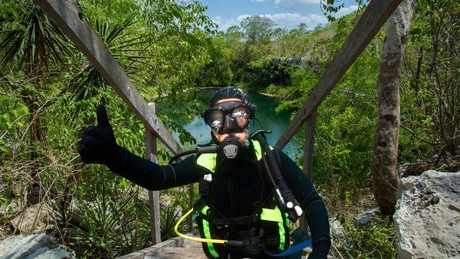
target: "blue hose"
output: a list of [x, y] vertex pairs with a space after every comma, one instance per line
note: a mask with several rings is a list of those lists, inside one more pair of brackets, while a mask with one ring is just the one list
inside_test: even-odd
[[310, 238], [294, 246], [283, 252], [278, 254], [274, 254], [269, 252], [265, 250], [263, 251], [268, 255], [274, 257], [280, 257], [287, 256], [293, 254], [302, 250], [306, 247], [311, 246], [312, 241], [311, 238]]

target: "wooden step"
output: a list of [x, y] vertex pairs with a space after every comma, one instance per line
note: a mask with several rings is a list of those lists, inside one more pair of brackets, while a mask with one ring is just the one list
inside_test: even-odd
[[[119, 257], [121, 259], [156, 259], [160, 258], [162, 259], [185, 258], [192, 258], [203, 259], [207, 258], [202, 249], [201, 243], [189, 240], [179, 237], [174, 237], [174, 238], [167, 240], [152, 246], [148, 247], [136, 252], [126, 255]], [[190, 233], [186, 235], [188, 235], [197, 237], [197, 233]]]

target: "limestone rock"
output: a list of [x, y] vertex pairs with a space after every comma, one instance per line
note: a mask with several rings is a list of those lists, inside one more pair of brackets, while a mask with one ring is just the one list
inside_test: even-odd
[[58, 249], [56, 243], [52, 238], [42, 232], [41, 234], [37, 234], [26, 236], [21, 235], [17, 236], [12, 236], [5, 240], [0, 243], [0, 258], [17, 259], [27, 259], [31, 258], [38, 259], [46, 259], [51, 258], [55, 259], [64, 258], [75, 258], [72, 254], [61, 249]]
[[362, 213], [354, 217], [353, 222], [354, 226], [359, 227], [359, 228], [362, 227], [369, 226], [374, 223], [377, 224], [380, 222], [379, 215], [380, 213], [378, 208], [374, 208], [374, 209], [369, 210]]
[[346, 237], [343, 225], [341, 224], [339, 220], [332, 218], [329, 219], [330, 227], [330, 233], [332, 238], [337, 239], [345, 238]]
[[399, 191], [399, 198], [394, 216], [395, 225], [399, 241], [398, 250], [398, 258], [460, 258], [460, 172], [454, 173], [448, 173], [432, 171], [427, 171], [419, 176], [412, 176], [401, 179], [401, 187]]
[[51, 217], [51, 210], [46, 205], [42, 204], [35, 204], [25, 209], [17, 216], [11, 221], [12, 226], [16, 229], [22, 234], [31, 234], [44, 232], [46, 230], [51, 227], [50, 223]]

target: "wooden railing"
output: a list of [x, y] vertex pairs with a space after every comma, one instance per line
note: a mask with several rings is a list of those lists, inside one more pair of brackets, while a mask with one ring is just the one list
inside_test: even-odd
[[[158, 139], [175, 155], [183, 151], [181, 146], [175, 140], [156, 115], [154, 108], [148, 105], [103, 43], [92, 27], [85, 21], [84, 16], [73, 1], [67, 0], [35, 0], [58, 25], [61, 29], [75, 44], [78, 49], [89, 59], [99, 72], [143, 123], [146, 129], [146, 157], [156, 162], [156, 149]], [[402, 0], [373, 0], [367, 7], [335, 58], [326, 71], [292, 121], [274, 147], [281, 149], [287, 144], [303, 124], [307, 124], [305, 133], [306, 141], [304, 151], [304, 172], [310, 176], [312, 171], [312, 156], [316, 123], [317, 109], [329, 93], [374, 37]], [[149, 196], [152, 210], [152, 240], [154, 244], [160, 242], [159, 211], [158, 192], [150, 192]]]
[[[175, 140], [159, 118], [156, 115], [153, 107], [148, 105], [144, 99], [139, 93], [116, 60], [115, 60], [94, 30], [85, 20], [83, 15], [76, 5], [74, 1], [56, 0], [37, 0], [37, 3], [42, 7], [61, 29], [75, 44], [78, 49], [88, 58], [98, 71], [143, 123], [146, 129], [146, 157], [156, 162], [156, 148], [157, 140], [160, 140], [174, 155], [183, 151], [182, 147]], [[151, 223], [152, 242], [155, 244], [161, 241], [160, 235], [159, 196], [157, 191], [149, 191], [149, 200], [152, 212]]]

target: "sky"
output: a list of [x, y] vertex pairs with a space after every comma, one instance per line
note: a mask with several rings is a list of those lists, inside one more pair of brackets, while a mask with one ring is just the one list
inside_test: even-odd
[[[203, 5], [209, 7], [205, 14], [213, 20], [219, 27], [219, 31], [226, 31], [228, 27], [235, 25], [240, 25], [240, 23], [245, 17], [257, 15], [269, 18], [276, 23], [276, 27], [288, 29], [297, 28], [300, 23], [304, 23], [311, 29], [320, 24], [324, 25], [328, 22], [326, 17], [321, 13], [320, 4], [320, 0], [199, 0]], [[357, 9], [357, 4], [355, 0], [337, 0], [345, 5], [335, 17], [339, 17], [350, 13]]]

